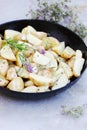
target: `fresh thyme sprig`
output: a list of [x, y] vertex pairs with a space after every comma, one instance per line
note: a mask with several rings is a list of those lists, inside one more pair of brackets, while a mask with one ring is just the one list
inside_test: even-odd
[[23, 43], [19, 43], [19, 42], [10, 38], [8, 39], [6, 39], [6, 43], [8, 44], [13, 48], [15, 48], [19, 50], [19, 51], [23, 51], [27, 50], [27, 45]]
[[33, 10], [35, 9], [29, 9], [29, 10], [26, 16], [30, 18], [37, 19], [41, 19], [45, 20], [54, 21], [54, 22], [59, 23], [67, 27], [79, 35], [84, 41], [84, 39], [87, 35], [87, 28], [81, 23], [79, 21], [78, 15], [76, 14], [74, 10], [76, 10], [71, 8], [70, 8], [68, 4], [71, 1], [69, 0], [60, 0], [56, 2], [49, 3], [49, 2], [45, 0], [41, 1], [42, 0], [37, 0], [37, 9]]
[[27, 62], [27, 61], [26, 57], [22, 54], [20, 54], [18, 55], [23, 65], [25, 62]]

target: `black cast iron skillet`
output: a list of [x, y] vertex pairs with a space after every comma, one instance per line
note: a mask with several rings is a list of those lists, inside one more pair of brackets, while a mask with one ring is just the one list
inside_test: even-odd
[[[82, 75], [84, 71], [86, 68], [87, 52], [87, 48], [86, 46], [79, 36], [78, 36], [73, 32], [66, 28], [58, 24], [54, 24], [56, 23], [40, 20], [16, 20], [18, 21], [14, 21], [2, 24], [1, 26], [0, 24], [0, 34], [4, 35], [4, 30], [7, 29], [12, 29], [20, 31], [23, 29], [21, 28], [27, 27], [25, 26], [29, 25], [33, 26], [36, 30], [41, 31], [47, 32], [47, 33], [56, 38], [60, 41], [65, 41], [66, 46], [68, 45], [75, 50], [78, 49], [80, 49], [83, 53], [84, 59], [85, 57], [85, 62], [81, 75]], [[81, 76], [79, 78], [72, 78], [70, 83], [65, 86], [65, 87], [58, 89], [48, 92], [34, 93], [23, 93], [9, 90], [6, 88], [4, 88], [0, 87], [0, 93], [2, 93], [8, 96], [9, 96], [21, 99], [40, 99], [49, 97], [61, 92], [72, 86]]]

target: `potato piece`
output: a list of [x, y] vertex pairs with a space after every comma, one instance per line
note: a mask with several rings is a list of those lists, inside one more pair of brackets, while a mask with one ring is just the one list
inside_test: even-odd
[[75, 60], [75, 56], [72, 57], [72, 58], [67, 61], [68, 66], [73, 70], [73, 68]]
[[60, 61], [65, 62], [66, 62], [66, 59], [65, 59], [60, 56], [58, 56], [57, 59], [58, 62], [62, 62]]
[[30, 73], [29, 76], [30, 80], [36, 85], [39, 86], [43, 86], [47, 85], [48, 86], [52, 86], [54, 84], [54, 80], [50, 78], [42, 76], [32, 73]]
[[40, 75], [46, 77], [53, 78], [54, 74], [54, 72], [53, 68], [47, 69], [49, 68], [47, 68], [39, 70], [38, 75]]
[[37, 87], [37, 92], [45, 92], [50, 91], [49, 86], [40, 86], [42, 87]]
[[55, 80], [58, 80], [61, 76], [61, 75], [65, 73], [63, 68], [61, 67], [59, 68], [58, 69], [55, 73], [55, 77], [54, 75]]
[[52, 48], [52, 50], [58, 54], [58, 55], [62, 55], [63, 52], [65, 48], [65, 42], [60, 42], [60, 44], [59, 45]]
[[15, 40], [26, 41], [27, 41], [27, 37], [26, 34], [23, 34], [21, 33], [15, 36], [14, 37]]
[[41, 44], [42, 41], [40, 39], [35, 36], [31, 34], [27, 34], [27, 41], [33, 45], [36, 46], [42, 45]]
[[75, 55], [75, 51], [71, 48], [68, 46], [64, 49], [64, 50], [61, 56], [66, 59], [68, 59]]
[[4, 48], [2, 47], [6, 45], [6, 40], [1, 40], [0, 49]]
[[56, 60], [58, 57], [58, 56], [55, 52], [50, 50], [49, 52], [53, 55]]
[[0, 50], [2, 46], [2, 40], [0, 36]]
[[76, 59], [82, 58], [82, 52], [80, 50], [76, 50]]
[[50, 59], [44, 55], [39, 53], [40, 52], [36, 52], [33, 56], [33, 61], [38, 64], [43, 65], [47, 65], [50, 61]]
[[27, 79], [29, 78], [29, 72], [24, 68], [20, 68], [17, 73], [19, 77], [21, 77]]
[[8, 62], [8, 61], [4, 59], [0, 59], [0, 74], [4, 76], [5, 76], [9, 67]]
[[5, 87], [8, 83], [9, 81], [6, 79], [1, 75], [0, 76], [0, 85], [1, 87]]
[[46, 51], [44, 55], [50, 59], [50, 60], [54, 59], [54, 55], [50, 52], [52, 51]]
[[37, 35], [37, 31], [31, 26], [26, 26], [28, 27], [23, 28], [21, 32], [23, 33], [21, 34], [30, 34]]
[[37, 92], [37, 87], [35, 86], [30, 86], [25, 88], [20, 92], [29, 93], [33, 93]]
[[7, 39], [11, 38], [14, 39], [14, 37], [20, 34], [21, 33], [15, 30], [8, 29], [6, 30], [5, 30], [4, 34], [4, 38]]
[[67, 75], [68, 79], [69, 79], [73, 76], [73, 72], [72, 72], [70, 67], [65, 63], [64, 62], [60, 62], [60, 68], [61, 66], [64, 70], [66, 75]]
[[47, 37], [47, 33], [43, 32], [41, 32], [37, 31], [37, 36], [39, 39], [43, 39], [43, 38]]
[[25, 82], [24, 86], [26, 87], [33, 86], [34, 85], [32, 81], [30, 80], [29, 80]]
[[3, 46], [3, 48], [1, 50], [1, 56], [6, 59], [12, 61], [16, 61], [16, 58], [13, 52], [12, 51], [12, 50], [9, 45], [7, 45]]
[[60, 78], [59, 79], [52, 88], [52, 90], [55, 90], [63, 87], [69, 83], [70, 81], [69, 82], [68, 78], [66, 74], [62, 74]]
[[54, 56], [50, 51], [46, 51], [45, 56], [49, 58], [50, 61], [48, 65], [46, 66], [49, 68], [54, 68], [52, 69], [56, 70], [58, 66], [57, 64], [57, 61]]
[[35, 36], [40, 39], [41, 39], [47, 36], [47, 33], [43, 32], [36, 31], [32, 26], [28, 26], [22, 29], [22, 34], [31, 34]]
[[14, 91], [19, 91], [23, 90], [24, 86], [24, 83], [22, 79], [23, 78], [18, 77], [14, 78], [8, 85], [7, 88]]
[[23, 53], [25, 57], [29, 57], [34, 54], [35, 51], [34, 50], [32, 47], [27, 47], [27, 50], [23, 52]]
[[20, 67], [22, 66], [22, 62], [20, 56], [20, 55], [24, 55], [23, 54], [22, 52], [18, 52], [16, 56], [17, 61], [16, 59], [16, 65]]
[[17, 73], [19, 71], [20, 67], [15, 65], [14, 67]]
[[31, 55], [26, 59], [30, 62], [28, 63], [33, 63], [33, 55]]
[[56, 59], [52, 59], [52, 61], [51, 59], [49, 64], [48, 66], [47, 64], [48, 68], [52, 68], [53, 70], [57, 70], [58, 67]]
[[76, 59], [74, 63], [73, 69], [73, 73], [75, 77], [79, 77], [81, 73], [84, 63], [85, 60], [82, 58], [78, 58], [80, 59]]
[[10, 67], [7, 72], [7, 76], [5, 77], [9, 80], [12, 80], [17, 77], [16, 71], [14, 67]]
[[53, 48], [54, 46], [58, 46], [59, 44], [59, 42], [56, 38], [52, 37], [45, 37], [47, 38], [43, 38], [42, 41], [42, 45], [43, 45], [45, 49]]
[[17, 55], [18, 51], [18, 49], [14, 48], [12, 48], [12, 51], [15, 56]]

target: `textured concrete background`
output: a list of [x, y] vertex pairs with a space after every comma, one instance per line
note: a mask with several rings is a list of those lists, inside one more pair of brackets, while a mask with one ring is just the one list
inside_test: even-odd
[[[0, 23], [1, 23], [17, 19], [21, 19], [26, 18], [26, 14], [29, 9], [29, 8], [33, 7], [31, 8], [36, 8], [37, 4], [36, 6], [36, 1], [38, 0], [13, 0], [15, 1], [9, 0], [0, 0]], [[87, 0], [71, 0], [71, 4], [70, 5], [71, 7], [76, 6], [78, 8], [79, 16], [80, 20], [84, 22], [83, 23], [87, 25]], [[49, 3], [53, 1], [53, 0], [49, 0], [48, 3], [49, 1]], [[54, 0], [54, 1], [58, 1], [56, 0]]]
[[[45, 100], [37, 101], [27, 101], [17, 100], [9, 98], [4, 95], [0, 94], [0, 130], [80, 130], [87, 130], [87, 111], [85, 108], [83, 115], [79, 118], [75, 119], [68, 116], [65, 116], [61, 115], [61, 105], [67, 105], [68, 107], [72, 107], [80, 105], [81, 107], [83, 104], [87, 104], [87, 70], [86, 70], [81, 79], [71, 88], [64, 92], [53, 97]], [[0, 0], [0, 24], [5, 22], [10, 21], [17, 19], [23, 19], [27, 17], [25, 16], [28, 10], [31, 6], [34, 8], [36, 8], [36, 0], [13, 0], [15, 1], [9, 0]], [[76, 5], [78, 7], [79, 15], [80, 20], [83, 21], [84, 24], [87, 25], [87, 0], [71, 0], [72, 2], [71, 6], [75, 6]], [[49, 0], [50, 3], [53, 0]]]

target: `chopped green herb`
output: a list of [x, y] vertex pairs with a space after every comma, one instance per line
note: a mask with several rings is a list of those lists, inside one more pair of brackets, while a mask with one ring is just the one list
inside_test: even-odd
[[19, 51], [23, 51], [27, 50], [27, 45], [23, 43], [17, 43], [19, 42], [10, 38], [8, 39], [6, 39], [6, 43], [8, 44], [13, 48], [15, 48], [19, 50]]

